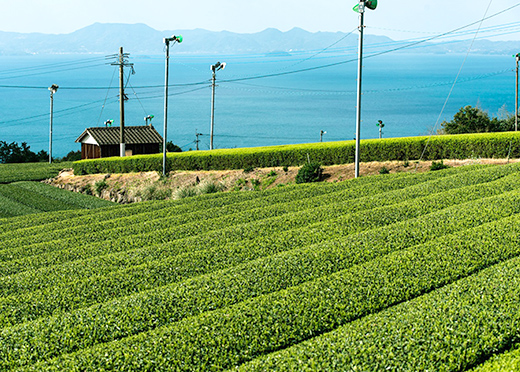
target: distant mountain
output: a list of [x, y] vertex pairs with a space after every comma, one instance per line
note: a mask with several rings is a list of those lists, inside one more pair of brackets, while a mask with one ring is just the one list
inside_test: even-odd
[[[256, 54], [281, 55], [298, 51], [321, 50], [335, 44], [332, 49], [356, 49], [358, 33], [349, 35], [339, 32], [321, 32], [313, 33], [297, 28], [284, 32], [270, 28], [258, 33], [242, 34], [225, 31], [215, 32], [200, 29], [190, 30], [158, 31], [144, 24], [105, 24], [97, 23], [68, 34], [53, 34], [0, 32], [0, 55], [49, 54], [113, 54], [118, 52], [120, 46], [133, 54], [144, 54], [153, 55], [162, 54], [164, 49], [163, 37], [182, 34], [185, 41], [175, 52], [179, 54]], [[485, 54], [492, 53], [516, 53], [520, 46], [518, 42], [496, 42], [482, 40], [475, 43], [473, 51]], [[414, 52], [435, 53], [458, 53], [467, 51], [467, 43], [433, 44], [429, 43], [413, 50]], [[366, 35], [366, 47], [372, 47], [371, 51], [387, 49], [391, 39], [384, 36]]]

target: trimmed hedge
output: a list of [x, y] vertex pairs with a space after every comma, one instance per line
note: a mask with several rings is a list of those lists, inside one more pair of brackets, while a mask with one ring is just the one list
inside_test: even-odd
[[[520, 371], [520, 348], [512, 351], [501, 354], [495, 356], [485, 363], [472, 370], [474, 372], [503, 372]], [[519, 345], [515, 345], [518, 347]]]
[[[209, 170], [242, 169], [254, 167], [299, 166], [310, 160], [323, 165], [345, 164], [354, 162], [355, 141], [334, 142], [235, 149], [230, 149], [177, 153], [169, 153], [167, 159], [167, 170]], [[361, 142], [361, 162], [375, 161], [408, 160], [420, 159], [424, 151], [423, 160], [450, 159], [463, 159], [476, 157], [495, 158], [520, 157], [519, 133], [508, 132], [506, 133], [495, 133], [413, 137], [365, 140]], [[74, 163], [73, 167], [76, 175], [99, 173], [123, 173], [162, 170], [162, 154], [142, 155], [122, 158], [118, 157], [80, 161]]]

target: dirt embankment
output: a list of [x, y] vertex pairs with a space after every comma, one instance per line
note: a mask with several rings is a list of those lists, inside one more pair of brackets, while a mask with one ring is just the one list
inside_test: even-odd
[[[157, 172], [121, 174], [101, 174], [81, 176], [75, 176], [71, 169], [62, 171], [58, 177], [45, 181], [51, 185], [73, 191], [93, 195], [122, 204], [138, 202], [145, 200], [177, 199], [198, 194], [221, 191], [244, 190], [262, 190], [294, 183], [299, 167], [275, 167], [273, 168], [258, 168], [250, 171], [242, 170], [212, 171], [173, 171], [166, 178]], [[403, 172], [429, 172], [432, 161], [414, 162], [373, 162], [360, 164], [360, 175], [365, 176], [379, 174], [386, 171], [390, 173]], [[349, 164], [324, 167], [324, 182], [337, 182], [354, 178], [354, 164]], [[508, 160], [486, 159], [472, 159], [468, 160], [446, 160], [443, 164], [454, 167], [474, 164], [506, 164]]]

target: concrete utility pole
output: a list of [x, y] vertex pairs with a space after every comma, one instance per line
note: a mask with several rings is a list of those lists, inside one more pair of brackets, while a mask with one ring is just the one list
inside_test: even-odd
[[518, 131], [518, 64], [520, 61], [520, 53], [519, 53], [515, 56], [516, 58], [516, 86], [515, 105], [515, 132]]
[[359, 36], [358, 59], [358, 70], [357, 93], [357, 101], [356, 124], [356, 137], [355, 160], [355, 178], [359, 177], [360, 148], [360, 137], [361, 115], [362, 76], [363, 43], [364, 31], [364, 21], [365, 5], [364, 0], [361, 0], [359, 4], [359, 12], [360, 14], [359, 18], [360, 22], [359, 27]]
[[124, 157], [126, 153], [125, 139], [124, 132], [125, 117], [124, 112], [124, 104], [125, 100], [124, 91], [124, 60], [123, 47], [120, 47], [119, 56], [119, 74], [120, 96], [120, 157]]
[[168, 95], [169, 73], [169, 55], [170, 43], [175, 42], [181, 43], [183, 40], [182, 36], [173, 36], [169, 38], [163, 38], [163, 42], [164, 42], [166, 46], [165, 71], [165, 87], [164, 110], [164, 116], [163, 139], [163, 175], [166, 175], [166, 155], [167, 133], [168, 106]]
[[354, 7], [354, 11], [359, 12], [359, 33], [360, 31], [359, 40], [358, 63], [357, 106], [356, 121], [356, 138], [355, 161], [355, 177], [358, 178], [359, 176], [360, 148], [360, 137], [361, 115], [361, 106], [362, 84], [362, 70], [363, 50], [364, 24], [364, 16], [366, 8], [375, 10], [377, 6], [377, 0], [359, 0], [359, 4]]
[[54, 93], [56, 93], [59, 87], [58, 85], [54, 84], [48, 88], [50, 92], [50, 123], [49, 144], [49, 164], [53, 163], [52, 162], [52, 146], [53, 126], [53, 97]]
[[118, 61], [111, 64], [115, 66], [119, 66], [119, 83], [120, 116], [120, 156], [124, 157], [126, 152], [124, 128], [125, 122], [124, 103], [127, 98], [126, 97], [124, 91], [124, 67], [129, 67], [132, 69], [132, 73], [134, 73], [133, 64], [127, 62], [127, 58], [129, 57], [129, 53], [123, 53], [123, 47], [120, 47], [118, 57]]
[[226, 63], [217, 62], [215, 65], [210, 65], [210, 69], [212, 72], [212, 93], [211, 112], [211, 116], [210, 137], [210, 150], [213, 150], [213, 143], [214, 123], [214, 119], [215, 97], [216, 75], [216, 71], [218, 71], [225, 68], [226, 67]]

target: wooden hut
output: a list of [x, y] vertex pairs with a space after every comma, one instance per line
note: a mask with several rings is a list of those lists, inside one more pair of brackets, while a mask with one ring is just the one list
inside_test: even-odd
[[[82, 159], [91, 159], [120, 156], [120, 127], [93, 127], [87, 129], [74, 141], [81, 144], [81, 149]], [[125, 126], [125, 151], [127, 156], [142, 154], [152, 154], [160, 152], [160, 146], [163, 141], [162, 136], [157, 132], [153, 126], [149, 125], [145, 126]]]

